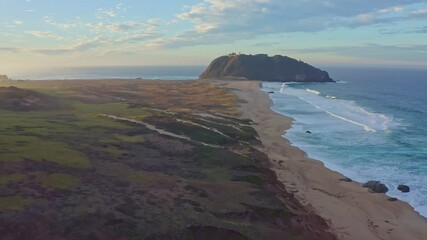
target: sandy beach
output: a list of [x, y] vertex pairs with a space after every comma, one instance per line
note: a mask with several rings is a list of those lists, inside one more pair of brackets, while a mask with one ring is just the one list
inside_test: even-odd
[[267, 153], [271, 161], [273, 170], [289, 192], [293, 193], [298, 200], [305, 206], [321, 216], [328, 222], [333, 232], [339, 239], [348, 240], [361, 240], [388, 239], [392, 240], [417, 239], [427, 239], [427, 220], [416, 212], [408, 203], [400, 201], [388, 201], [388, 195], [370, 193], [366, 188], [362, 188], [358, 183], [341, 181], [345, 176], [339, 173], [327, 169], [320, 161], [308, 158], [304, 152], [292, 146], [282, 136], [287, 129], [291, 127], [292, 120], [276, 113], [271, 110], [271, 102], [267, 95], [260, 88], [260, 82], [254, 81], [214, 81], [221, 86], [234, 89], [235, 94], [244, 101], [240, 106], [243, 117], [252, 119], [263, 145], [263, 151]]

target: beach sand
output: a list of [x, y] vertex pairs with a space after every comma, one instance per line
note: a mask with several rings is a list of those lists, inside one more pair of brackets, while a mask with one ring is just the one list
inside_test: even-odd
[[306, 207], [323, 217], [329, 224], [332, 230], [339, 239], [364, 240], [378, 239], [403, 240], [427, 239], [427, 220], [416, 212], [408, 203], [400, 201], [388, 202], [388, 195], [369, 193], [367, 189], [361, 187], [358, 183], [339, 181], [345, 177], [341, 174], [327, 169], [320, 161], [308, 158], [304, 152], [293, 146], [281, 136], [291, 125], [292, 119], [279, 115], [271, 110], [271, 102], [266, 93], [260, 89], [260, 82], [254, 81], [219, 81], [213, 81], [225, 88], [231, 88], [239, 98], [245, 101], [239, 105], [244, 118], [251, 118], [263, 144], [263, 151], [267, 153], [272, 163], [272, 168], [286, 188], [290, 192]]

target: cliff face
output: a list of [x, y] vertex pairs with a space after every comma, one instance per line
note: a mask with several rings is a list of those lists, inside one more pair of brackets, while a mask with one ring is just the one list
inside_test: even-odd
[[199, 79], [224, 78], [244, 78], [250, 80], [272, 81], [281, 82], [289, 82], [293, 81], [300, 82], [333, 82], [328, 73], [303, 62], [284, 56], [278, 56], [270, 57], [265, 54], [261, 54], [257, 55], [236, 55], [222, 56], [214, 60], [205, 71], [200, 75]]

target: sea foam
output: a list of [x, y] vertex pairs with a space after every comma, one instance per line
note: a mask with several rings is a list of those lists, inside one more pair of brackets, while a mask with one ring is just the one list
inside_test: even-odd
[[[405, 85], [398, 85], [385, 80], [370, 81], [350, 81], [344, 84], [286, 83], [263, 83], [263, 90], [267, 92], [275, 92], [269, 95], [273, 102], [272, 109], [276, 112], [293, 118], [292, 128], [286, 131], [284, 135], [291, 143], [307, 153], [310, 157], [322, 161], [327, 168], [340, 172], [358, 182], [365, 182], [371, 180], [378, 180], [386, 184], [389, 188], [389, 195], [408, 202], [422, 215], [427, 216], [427, 172], [426, 131], [427, 117], [423, 111], [416, 111], [424, 108], [427, 100], [420, 89], [420, 82], [414, 82], [410, 86], [406, 80]], [[396, 189], [399, 184], [408, 184], [411, 188], [411, 193], [402, 193]]]
[[322, 94], [318, 91], [306, 88], [305, 90], [296, 88], [288, 87], [286, 83], [281, 85], [280, 93], [296, 97], [312, 106], [313, 107], [337, 119], [359, 127], [368, 132], [374, 132], [382, 130], [386, 130], [394, 123], [392, 117], [377, 113], [371, 112], [358, 105], [352, 101], [344, 100]]

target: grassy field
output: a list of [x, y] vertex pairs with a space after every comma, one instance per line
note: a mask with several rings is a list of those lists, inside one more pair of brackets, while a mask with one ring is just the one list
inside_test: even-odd
[[268, 168], [268, 157], [254, 148], [260, 145], [256, 133], [250, 125], [250, 120], [238, 118], [237, 100], [234, 95], [210, 83], [195, 81], [111, 81], [31, 81], [4, 82], [0, 85], [0, 235], [8, 239], [237, 239], [302, 239], [310, 227], [301, 222], [302, 207], [282, 187]]

